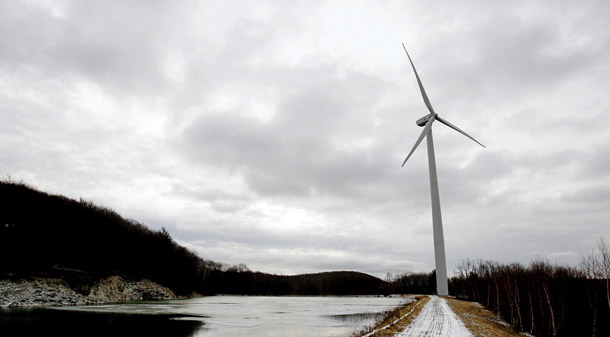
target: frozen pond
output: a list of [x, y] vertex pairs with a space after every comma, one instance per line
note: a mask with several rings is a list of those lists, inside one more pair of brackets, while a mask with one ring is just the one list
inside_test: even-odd
[[0, 328], [8, 328], [25, 332], [37, 325], [41, 329], [28, 332], [48, 334], [53, 331], [53, 327], [62, 327], [58, 332], [65, 335], [70, 333], [69, 326], [75, 326], [84, 335], [101, 335], [114, 334], [117, 330], [130, 335], [134, 334], [141, 335], [160, 333], [176, 336], [225, 337], [244, 336], [283, 336], [287, 337], [310, 336], [347, 336], [352, 332], [374, 323], [383, 312], [411, 300], [410, 298], [386, 297], [283, 297], [214, 296], [186, 300], [60, 308], [40, 310], [19, 310], [9, 313], [0, 314]]

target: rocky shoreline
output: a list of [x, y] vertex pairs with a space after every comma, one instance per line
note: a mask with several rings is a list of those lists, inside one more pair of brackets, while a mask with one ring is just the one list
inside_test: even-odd
[[20, 280], [0, 280], [0, 308], [37, 307], [46, 306], [94, 305], [98, 304], [153, 300], [170, 300], [179, 298], [173, 291], [149, 280], [144, 279], [136, 281], [126, 280], [119, 276], [110, 276], [97, 281], [91, 286], [77, 291], [71, 287], [63, 280], [59, 278], [36, 278]]

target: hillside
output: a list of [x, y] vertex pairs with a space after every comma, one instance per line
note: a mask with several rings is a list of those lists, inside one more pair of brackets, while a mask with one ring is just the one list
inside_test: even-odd
[[72, 282], [86, 283], [105, 276], [119, 275], [137, 279], [146, 278], [167, 286], [181, 293], [187, 293], [198, 289], [198, 282], [204, 278], [205, 262], [194, 253], [176, 244], [166, 231], [154, 231], [135, 221], [125, 219], [111, 209], [100, 207], [83, 200], [77, 201], [61, 196], [44, 193], [23, 184], [3, 181], [0, 185], [0, 222], [2, 226], [0, 233], [0, 253], [4, 258], [0, 262], [0, 272], [6, 275], [60, 276]]
[[78, 291], [85, 294], [100, 280], [115, 275], [134, 280], [149, 279], [182, 295], [189, 295], [193, 293], [208, 294], [319, 295], [382, 294], [387, 290], [387, 284], [378, 278], [358, 272], [335, 272], [290, 276], [282, 276], [250, 271], [245, 265], [232, 266], [200, 258], [196, 253], [177, 244], [166, 230], [154, 231], [136, 221], [124, 218], [114, 211], [81, 199], [77, 201], [60, 195], [52, 195], [15, 181], [0, 181], [0, 256], [0, 277], [11, 279], [29, 277], [59, 278]]

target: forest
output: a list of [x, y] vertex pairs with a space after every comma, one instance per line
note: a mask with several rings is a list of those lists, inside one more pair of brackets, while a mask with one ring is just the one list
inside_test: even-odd
[[387, 283], [380, 279], [363, 273], [345, 271], [289, 276], [276, 275], [252, 271], [244, 264], [233, 266], [201, 258], [197, 253], [177, 244], [165, 228], [155, 231], [136, 221], [124, 218], [114, 211], [82, 199], [76, 200], [39, 191], [22, 182], [5, 179], [0, 183], [0, 277], [9, 278], [38, 277], [60, 277], [77, 290], [84, 292], [96, 281], [106, 276], [117, 275], [136, 280], [146, 278], [168, 287], [180, 295], [203, 294], [292, 295], [336, 295], [381, 294], [387, 292]]
[[449, 281], [450, 293], [464, 299], [478, 302], [499, 315], [515, 329], [537, 336], [610, 336], [610, 256], [606, 243], [601, 238], [598, 243], [598, 249], [583, 257], [579, 266], [575, 267], [558, 266], [543, 260], [534, 260], [527, 266], [516, 263], [506, 264], [485, 260], [463, 260], [457, 268], [457, 275]]

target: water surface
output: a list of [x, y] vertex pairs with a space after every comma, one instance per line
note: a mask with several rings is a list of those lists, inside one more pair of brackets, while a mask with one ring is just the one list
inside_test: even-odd
[[5, 311], [0, 316], [0, 329], [4, 332], [15, 331], [15, 335], [47, 335], [56, 332], [63, 336], [71, 335], [94, 336], [153, 336], [157, 335], [176, 336], [224, 337], [247, 336], [283, 336], [287, 337], [316, 336], [347, 336], [354, 331], [375, 323], [382, 313], [410, 300], [410, 298], [372, 297], [279, 297], [214, 296], [184, 300], [73, 307], [62, 307], [50, 309], [34, 309]]

